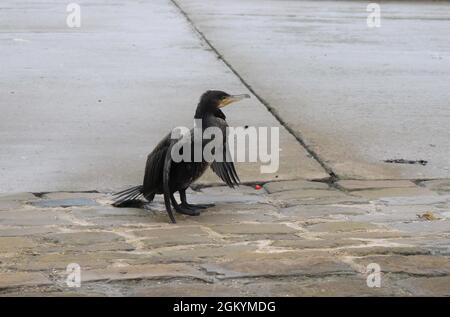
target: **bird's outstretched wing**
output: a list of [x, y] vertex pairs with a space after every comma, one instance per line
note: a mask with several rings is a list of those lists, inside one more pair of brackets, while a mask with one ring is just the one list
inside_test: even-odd
[[170, 146], [170, 134], [168, 134], [159, 142], [152, 152], [148, 155], [145, 170], [143, 184], [144, 192], [151, 192], [158, 188], [162, 182], [163, 171], [166, 154]]
[[235, 169], [234, 164], [233, 162], [214, 162], [210, 165], [215, 174], [217, 174], [229, 187], [234, 188], [235, 186], [239, 186], [240, 180]]
[[229, 187], [234, 188], [235, 186], [239, 186], [240, 180], [238, 176], [233, 162], [231, 158], [227, 140], [228, 138], [227, 133], [227, 129], [228, 125], [224, 119], [217, 117], [210, 119], [211, 121], [207, 123], [212, 126], [218, 127], [222, 130], [223, 140], [223, 148], [218, 150], [223, 151], [222, 162], [214, 161], [211, 163], [211, 167], [215, 174], [219, 176]]
[[163, 182], [164, 198], [166, 209], [170, 218], [172, 222], [173, 223], [177, 223], [176, 222], [171, 206], [170, 200], [171, 194], [169, 180], [170, 182], [170, 171], [172, 162], [171, 153], [172, 147], [175, 142], [174, 140], [170, 140], [169, 146], [166, 153], [165, 154], [164, 162], [163, 175]]

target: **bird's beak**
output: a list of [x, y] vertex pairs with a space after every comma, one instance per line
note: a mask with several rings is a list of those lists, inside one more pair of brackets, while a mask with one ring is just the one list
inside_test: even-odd
[[232, 103], [239, 101], [243, 99], [250, 98], [250, 95], [246, 94], [241, 94], [239, 95], [231, 95], [225, 98], [220, 102], [219, 107], [220, 108], [224, 107]]

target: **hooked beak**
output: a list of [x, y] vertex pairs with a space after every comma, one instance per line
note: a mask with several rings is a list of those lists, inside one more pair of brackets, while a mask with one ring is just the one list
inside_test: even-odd
[[239, 101], [243, 99], [250, 98], [250, 95], [246, 94], [241, 94], [239, 95], [231, 95], [225, 98], [220, 102], [219, 107], [220, 108], [224, 107], [232, 103]]

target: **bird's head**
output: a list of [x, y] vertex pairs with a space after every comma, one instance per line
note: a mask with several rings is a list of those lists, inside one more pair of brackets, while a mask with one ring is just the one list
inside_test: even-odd
[[220, 109], [230, 104], [241, 100], [246, 98], [250, 98], [249, 94], [231, 95], [222, 91], [213, 90], [209, 90], [201, 96], [196, 112], [195, 118], [201, 118], [208, 114], [217, 115], [220, 117], [224, 115], [223, 114]]

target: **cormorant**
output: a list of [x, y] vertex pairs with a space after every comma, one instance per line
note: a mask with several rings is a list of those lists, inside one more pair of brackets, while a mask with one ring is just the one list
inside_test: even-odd
[[[194, 161], [194, 148], [195, 138], [191, 137], [191, 161], [175, 162], [171, 156], [171, 148], [177, 140], [171, 139], [171, 133], [165, 136], [148, 156], [142, 185], [136, 186], [114, 194], [114, 206], [119, 207], [131, 206], [141, 195], [150, 203], [154, 198], [155, 194], [163, 194], [166, 209], [172, 222], [176, 222], [171, 207], [171, 203], [177, 212], [188, 215], [195, 216], [200, 215], [200, 210], [213, 206], [215, 204], [193, 205], [186, 202], [186, 189], [205, 172], [208, 166], [230, 187], [238, 185], [240, 181], [232, 161], [227, 158], [226, 130], [228, 126], [221, 108], [234, 102], [251, 97], [247, 94], [239, 95], [230, 95], [222, 91], [215, 91], [209, 90], [202, 95], [198, 104], [194, 118], [200, 122], [202, 127], [202, 135], [204, 130], [210, 127], [216, 127], [222, 130], [224, 159], [220, 161], [207, 162], [203, 156], [203, 149], [206, 143], [202, 136], [202, 155], [200, 160]], [[181, 204], [178, 204], [174, 197], [175, 192], [179, 193]], [[195, 129], [190, 129], [192, 137]]]

